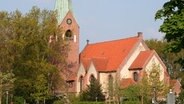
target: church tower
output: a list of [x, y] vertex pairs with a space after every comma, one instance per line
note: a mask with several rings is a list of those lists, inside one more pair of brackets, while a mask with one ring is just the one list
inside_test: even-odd
[[76, 72], [78, 68], [79, 64], [79, 27], [72, 12], [72, 4], [71, 0], [56, 0], [55, 9], [56, 12], [57, 10], [57, 15], [58, 25], [61, 30], [63, 34], [62, 33], [62, 37], [69, 45], [69, 49], [67, 61], [68, 65], [66, 66], [69, 68], [66, 68], [72, 71], [72, 72]]

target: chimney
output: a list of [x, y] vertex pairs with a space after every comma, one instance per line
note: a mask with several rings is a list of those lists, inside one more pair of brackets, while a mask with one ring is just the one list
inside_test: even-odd
[[89, 40], [87, 38], [86, 43], [87, 41], [87, 46], [89, 44]]
[[138, 36], [138, 37], [143, 38], [143, 32], [137, 32]]

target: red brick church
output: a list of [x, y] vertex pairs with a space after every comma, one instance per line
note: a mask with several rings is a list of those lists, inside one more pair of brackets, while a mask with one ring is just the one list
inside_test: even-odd
[[[153, 64], [159, 65], [160, 75], [160, 80], [164, 81], [166, 84], [170, 84], [170, 78], [165, 65], [158, 55], [154, 50], [150, 50], [145, 43], [143, 39], [143, 32], [138, 32], [134, 37], [130, 37], [116, 40], [112, 40], [96, 43], [88, 43], [83, 50], [79, 54], [79, 39], [80, 35], [79, 30], [80, 29], [71, 9], [71, 0], [56, 0], [55, 10], [56, 10], [58, 14], [57, 16], [59, 28], [61, 28], [64, 32], [62, 35], [63, 39], [69, 42], [70, 46], [70, 50], [68, 54], [67, 63], [68, 63], [66, 72], [70, 74], [65, 74], [61, 73], [62, 76], [65, 76], [65, 79], [69, 86], [68, 90], [69, 92], [78, 93], [85, 89], [88, 84], [91, 77], [95, 77], [99, 81], [102, 86], [103, 93], [107, 92], [107, 86], [110, 78], [114, 81], [118, 81], [120, 87], [124, 88], [129, 86], [138, 82], [143, 78], [144, 72], [148, 74]], [[173, 88], [177, 95], [180, 91], [176, 88], [180, 86], [177, 81], [172, 81], [177, 87]]]

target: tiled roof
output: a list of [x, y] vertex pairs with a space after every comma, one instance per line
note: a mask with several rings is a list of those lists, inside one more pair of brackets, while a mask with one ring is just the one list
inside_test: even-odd
[[108, 63], [108, 59], [106, 58], [101, 58], [103, 57], [99, 58], [93, 58], [92, 61], [95, 66], [96, 70], [99, 71], [104, 71], [108, 68], [106, 68]]
[[90, 62], [91, 62], [89, 58], [85, 58], [81, 59], [81, 61], [83, 65], [86, 70], [89, 68], [90, 64]]
[[84, 58], [83, 57], [82, 62], [84, 66], [84, 67], [86, 70], [89, 69], [90, 64], [93, 63], [97, 71], [101, 71], [106, 70], [107, 65], [108, 61], [108, 59], [104, 57], [105, 58], [100, 57], [98, 58], [94, 58], [90, 59], [88, 58]]
[[116, 71], [120, 64], [124, 61], [131, 51], [140, 40], [141, 38], [137, 36], [133, 37], [124, 39], [109, 41], [103, 42], [92, 44], [88, 44], [81, 53], [80, 56], [80, 61], [84, 64], [86, 65], [83, 66], [89, 66], [86, 64], [84, 63], [87, 63], [83, 61], [86, 59], [88, 59], [93, 62], [98, 71], [99, 68], [99, 71]]
[[127, 79], [122, 79], [120, 83], [120, 87], [122, 88], [126, 88], [132, 85], [136, 84], [136, 82], [131, 78], [125, 78]]
[[141, 51], [135, 60], [131, 65], [129, 69], [132, 70], [137, 69], [135, 70], [139, 69], [142, 69], [147, 62], [149, 61], [152, 56], [153, 56], [154, 52], [153, 50], [149, 50], [145, 51]]

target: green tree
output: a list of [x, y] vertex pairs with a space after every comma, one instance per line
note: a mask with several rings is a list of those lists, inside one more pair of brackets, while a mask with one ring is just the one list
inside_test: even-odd
[[152, 96], [151, 93], [151, 89], [152, 91], [149, 81], [148, 76], [144, 76], [138, 83], [122, 90], [122, 93], [125, 99], [124, 100], [126, 101], [123, 101], [127, 103], [126, 104], [132, 103], [141, 104], [149, 104], [151, 101]]
[[150, 71], [148, 73], [148, 79], [150, 88], [152, 88], [151, 93], [152, 91], [152, 96], [156, 98], [155, 99], [157, 102], [157, 98], [164, 98], [169, 90], [169, 85], [168, 87], [166, 83], [164, 83], [164, 81], [160, 79], [161, 77], [161, 73], [164, 73], [162, 72], [161, 72], [160, 67], [159, 65], [153, 64], [151, 69], [149, 69]]
[[177, 100], [177, 104], [183, 104], [184, 102], [184, 98], [183, 100], [184, 96], [184, 90], [182, 90]]
[[10, 91], [12, 90], [14, 79], [15, 81], [14, 74], [12, 72], [14, 59], [13, 58], [13, 52], [12, 54], [10, 47], [9, 49], [10, 44], [8, 44], [7, 39], [8, 41], [11, 37], [10, 38], [11, 33], [10, 30], [9, 32], [10, 28], [8, 24], [10, 19], [6, 18], [8, 17], [8, 14], [9, 13], [1, 11], [3, 12], [0, 12], [0, 60], [1, 58], [0, 63], [0, 104], [1, 104], [3, 94], [4, 95], [5, 95], [5, 91]]
[[137, 85], [134, 85], [130, 86], [122, 90], [123, 99], [123, 103], [128, 104], [140, 104], [139, 93], [139, 86]]
[[151, 89], [149, 81], [148, 76], [144, 76], [138, 84], [139, 85], [137, 85], [139, 89], [138, 93], [140, 94], [138, 94], [140, 97], [141, 104], [146, 104], [150, 103], [151, 100], [150, 100], [152, 97], [151, 93], [152, 87]]
[[[59, 90], [60, 82], [62, 81], [59, 73], [64, 67], [66, 63], [65, 61], [67, 45], [65, 43], [62, 38], [62, 31], [58, 28], [57, 23], [55, 16], [55, 12], [51, 11], [43, 10], [33, 7], [31, 11], [25, 14], [21, 14], [18, 10], [14, 12], [10, 13], [4, 12], [0, 12], [0, 38], [2, 44], [0, 44], [0, 56], [2, 59], [0, 63], [0, 70], [11, 70], [14, 74], [16, 78], [15, 82], [14, 91], [14, 96], [23, 97], [29, 104], [34, 103], [38, 100], [43, 100], [43, 96], [49, 96], [55, 89]], [[44, 91], [39, 88], [43, 87]]]
[[169, 51], [178, 52], [182, 49], [184, 48], [184, 32], [183, 34], [184, 28], [184, 1], [182, 0], [169, 0], [163, 5], [162, 9], [158, 10], [155, 16], [156, 19], [163, 19], [164, 21], [162, 25], [160, 27], [160, 31], [164, 33], [165, 33], [165, 38], [169, 43], [170, 41], [169, 45], [170, 47], [168, 49]]
[[48, 96], [48, 91], [49, 93], [48, 89], [47, 82], [46, 78], [43, 78], [46, 76], [42, 75], [41, 75], [37, 76], [37, 77], [35, 81], [35, 84], [33, 85], [35, 89], [34, 88], [35, 91], [36, 92], [30, 95], [35, 99], [36, 99], [37, 104], [39, 104], [39, 102], [45, 102], [45, 100]]
[[99, 82], [95, 77], [91, 77], [90, 82], [90, 84], [88, 85], [86, 90], [82, 92], [83, 93], [79, 96], [81, 96], [81, 100], [84, 101], [97, 101], [95, 100], [100, 101], [106, 100], [105, 99], [105, 97], [102, 92], [101, 86]]
[[14, 79], [14, 74], [10, 72], [0, 72], [0, 104], [1, 104], [3, 94], [4, 96], [6, 92], [7, 93], [12, 92], [12, 90], [14, 85], [15, 77]]
[[[164, 33], [165, 33], [165, 38], [169, 43], [168, 42], [169, 46], [168, 44], [167, 50], [173, 52], [177, 53], [181, 51], [183, 51], [184, 47], [184, 17], [184, 1], [182, 0], [170, 0], [166, 2], [160, 10], [158, 10], [155, 16], [156, 19], [163, 19], [164, 21], [162, 25], [160, 27], [160, 31]], [[181, 66], [182, 71], [183, 71], [184, 67], [184, 58], [183, 56], [177, 61]], [[183, 89], [184, 87], [184, 76], [183, 72], [182, 72], [181, 72], [179, 77], [182, 78], [181, 82]]]

